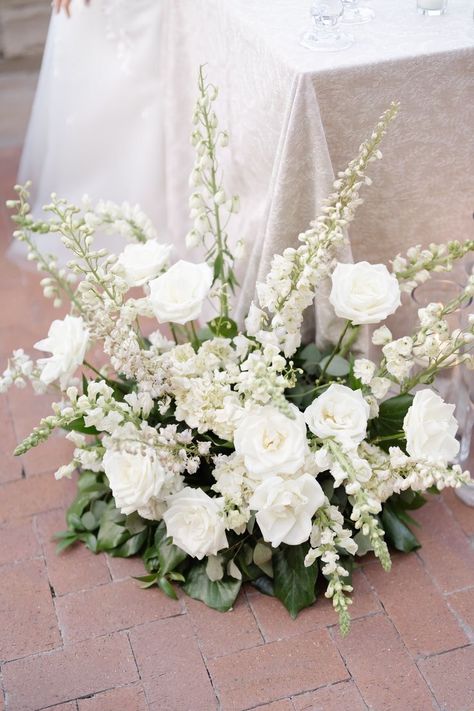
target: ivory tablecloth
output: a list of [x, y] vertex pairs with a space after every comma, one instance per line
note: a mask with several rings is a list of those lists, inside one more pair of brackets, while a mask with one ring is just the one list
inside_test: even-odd
[[[252, 297], [256, 280], [264, 278], [273, 253], [296, 243], [298, 233], [306, 228], [331, 188], [334, 173], [344, 168], [385, 108], [394, 100], [401, 101], [401, 114], [384, 141], [384, 158], [370, 169], [375, 184], [364, 191], [366, 200], [350, 230], [353, 258], [384, 262], [411, 245], [471, 236], [473, 231], [474, 185], [473, 113], [474, 109], [474, 29], [472, 0], [449, 0], [449, 13], [443, 17], [424, 17], [416, 14], [415, 0], [371, 0], [377, 18], [371, 23], [351, 28], [357, 42], [345, 52], [315, 53], [298, 46], [298, 37], [308, 24], [310, 0], [165, 0], [162, 44], [163, 92], [165, 115], [166, 206], [169, 235], [184, 255], [184, 236], [189, 226], [186, 210], [189, 174], [194, 153], [189, 143], [190, 119], [196, 94], [196, 77], [199, 64], [207, 63], [207, 76], [221, 88], [217, 106], [222, 124], [231, 131], [231, 147], [222, 153], [226, 185], [241, 196], [242, 212], [234, 221], [232, 239], [245, 238], [248, 254], [239, 271], [242, 288], [237, 312], [242, 317]], [[321, 341], [328, 333], [328, 314], [323, 305], [318, 314], [318, 336]]]

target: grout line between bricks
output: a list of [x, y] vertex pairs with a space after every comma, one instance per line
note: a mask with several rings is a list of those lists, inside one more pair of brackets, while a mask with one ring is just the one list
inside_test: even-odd
[[[265, 645], [267, 641], [262, 629], [259, 623], [258, 618], [255, 613], [247, 590], [245, 590], [244, 594], [247, 605], [250, 612], [254, 620], [262, 641], [262, 644]], [[258, 646], [260, 645], [255, 645]]]
[[[328, 633], [333, 642], [340, 657], [349, 676], [349, 680], [347, 681], [352, 681], [366, 709], [368, 709], [368, 705], [366, 704], [364, 696], [359, 688], [357, 683], [351, 672], [347, 661], [337, 642], [336, 638], [336, 634], [335, 630], [339, 628], [335, 625], [328, 629]], [[368, 617], [374, 617], [383, 613], [379, 612], [378, 613], [365, 616]], [[334, 686], [334, 683], [326, 686]], [[366, 619], [365, 618], [358, 618], [360, 619]], [[344, 683], [339, 681], [338, 683]], [[294, 695], [295, 697], [299, 695]]]
[[185, 598], [183, 598], [182, 603], [183, 603], [184, 613], [187, 617], [190, 623], [194, 638], [195, 638], [199, 652], [201, 658], [212, 689], [216, 699], [216, 711], [220, 711], [222, 709], [222, 705], [217, 687], [214, 683], [207, 664], [207, 659], [203, 652], [201, 645], [201, 641], [198, 634], [195, 626], [194, 621], [193, 615], [189, 613], [189, 611], [187, 607]]
[[[347, 680], [337, 681], [321, 686], [316, 689], [308, 691], [301, 692], [297, 694], [293, 694], [289, 699], [294, 707], [293, 700], [301, 697], [306, 694], [316, 691], [347, 684], [353, 684], [357, 691], [360, 697], [360, 699], [366, 710], [369, 711], [369, 708], [364, 699], [355, 681], [352, 676]], [[313, 707], [309, 706], [305, 709], [301, 709], [301, 711], [312, 711]], [[341, 708], [337, 711], [343, 711]]]

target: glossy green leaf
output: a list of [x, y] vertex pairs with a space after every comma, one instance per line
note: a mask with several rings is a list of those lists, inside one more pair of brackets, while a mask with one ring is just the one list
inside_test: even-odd
[[317, 563], [308, 567], [304, 567], [304, 559], [308, 550], [308, 544], [293, 546], [283, 545], [273, 552], [274, 589], [275, 595], [281, 601], [294, 619], [300, 610], [312, 604], [316, 600], [315, 587], [318, 571]]
[[147, 540], [147, 531], [144, 530], [132, 536], [118, 547], [110, 550], [107, 552], [113, 557], [120, 557], [124, 558], [136, 555], [141, 551]]
[[269, 596], [275, 596], [274, 585], [273, 580], [266, 575], [262, 575], [257, 578], [251, 581], [251, 585], [257, 589], [262, 593]]
[[416, 537], [390, 506], [386, 504], [383, 509], [381, 516], [382, 525], [385, 531], [387, 541], [393, 545], [398, 550], [405, 552], [410, 552], [420, 547], [420, 543]]
[[405, 443], [403, 439], [397, 438], [398, 434], [403, 433], [403, 422], [409, 408], [413, 401], [413, 395], [409, 394], [403, 394], [388, 399], [380, 404], [378, 417], [373, 421], [372, 427], [376, 437], [377, 436], [386, 438], [391, 435], [394, 435], [394, 439], [385, 439], [380, 442], [380, 446], [386, 451], [392, 446], [398, 446], [403, 447]]
[[194, 565], [190, 570], [187, 575], [186, 581], [183, 586], [184, 591], [192, 598], [202, 601], [210, 607], [217, 610], [224, 612], [232, 608], [239, 592], [242, 582], [233, 578], [226, 576], [221, 580], [213, 582], [210, 581], [206, 573], [206, 562], [201, 562]]
[[158, 585], [161, 589], [168, 597], [172, 599], [177, 600], [178, 598], [173, 586], [165, 577], [158, 578]]
[[122, 544], [129, 538], [129, 534], [124, 527], [111, 520], [106, 520], [101, 523], [98, 534], [98, 550], [103, 551], [109, 551], [112, 549], [116, 548]]
[[84, 527], [87, 531], [93, 531], [97, 529], [99, 524], [93, 513], [90, 511], [86, 511], [81, 518], [81, 522]]
[[182, 562], [187, 558], [187, 554], [181, 549], [172, 543], [172, 538], [167, 537], [160, 541], [157, 551], [161, 574], [164, 575], [172, 571]]

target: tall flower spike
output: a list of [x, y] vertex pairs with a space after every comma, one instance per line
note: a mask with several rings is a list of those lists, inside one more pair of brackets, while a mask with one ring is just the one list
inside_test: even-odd
[[218, 289], [221, 318], [229, 319], [229, 298], [237, 285], [234, 269], [234, 257], [228, 243], [227, 227], [232, 214], [239, 212], [239, 201], [237, 196], [229, 196], [224, 188], [222, 172], [219, 168], [217, 156], [217, 147], [227, 147], [229, 139], [228, 132], [218, 130], [218, 121], [213, 106], [218, 94], [216, 86], [206, 82], [203, 65], [199, 72], [199, 96], [195, 109], [193, 120], [195, 127], [192, 134], [192, 143], [196, 150], [196, 161], [190, 177], [190, 184], [195, 189], [190, 198], [190, 215], [194, 222], [194, 226], [186, 240], [188, 248], [202, 244], [207, 248], [206, 260], [213, 268], [214, 283]]
[[339, 173], [334, 185], [335, 192], [324, 202], [321, 215], [312, 223], [310, 228], [299, 236], [301, 246], [296, 249], [288, 248], [280, 255], [276, 255], [273, 259], [270, 271], [265, 282], [257, 284], [258, 299], [261, 307], [267, 310], [271, 317], [265, 325], [252, 334], [261, 342], [268, 342], [268, 331], [276, 335], [275, 342], [288, 358], [294, 353], [300, 344], [303, 312], [313, 302], [317, 285], [330, 275], [334, 259], [347, 239], [344, 232], [347, 225], [353, 219], [356, 208], [362, 201], [359, 196], [359, 191], [363, 184], [370, 184], [371, 180], [364, 175], [369, 163], [382, 157], [379, 147], [387, 128], [398, 112], [398, 104], [392, 103], [391, 107], [382, 115], [370, 138], [361, 145], [358, 157], [349, 163], [345, 171]]

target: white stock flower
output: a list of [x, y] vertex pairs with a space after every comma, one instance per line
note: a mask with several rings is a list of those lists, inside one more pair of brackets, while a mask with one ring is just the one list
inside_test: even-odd
[[187, 487], [168, 498], [168, 509], [163, 515], [168, 535], [173, 538], [173, 543], [191, 556], [200, 560], [209, 555], [215, 555], [222, 549], [228, 546], [225, 530], [223, 512], [224, 498], [211, 498], [201, 489]]
[[152, 239], [144, 243], [132, 243], [127, 245], [123, 251], [118, 257], [118, 263], [121, 272], [128, 286], [131, 287], [141, 286], [158, 275], [165, 266], [169, 258], [172, 248], [170, 244], [161, 244], [156, 240]]
[[256, 519], [265, 541], [271, 543], [273, 547], [279, 546], [282, 542], [291, 545], [299, 545], [308, 539], [311, 533], [312, 525], [312, 515], [325, 503], [325, 496], [321, 487], [314, 477], [308, 474], [304, 474], [296, 479], [284, 479], [278, 476], [269, 477], [258, 486], [250, 500], [250, 508], [256, 512]]
[[150, 300], [153, 311], [160, 324], [169, 322], [183, 324], [195, 319], [200, 315], [203, 302], [209, 293], [212, 283], [212, 270], [206, 263], [196, 264], [180, 260], [173, 265], [169, 270], [149, 283], [150, 291]]
[[354, 375], [357, 378], [364, 384], [369, 384], [373, 378], [376, 368], [375, 363], [367, 359], [362, 358], [355, 360], [353, 369]]
[[62, 388], [66, 387], [77, 367], [83, 363], [89, 340], [89, 331], [86, 327], [82, 318], [67, 315], [64, 320], [54, 320], [49, 329], [47, 338], [36, 343], [34, 347], [39, 350], [50, 352], [51, 357], [38, 360], [38, 365], [42, 368], [40, 378], [43, 383], [49, 384], [59, 379]]
[[144, 453], [138, 450], [133, 452], [108, 449], [105, 453], [103, 459], [103, 467], [110, 484], [117, 508], [123, 513], [129, 514], [142, 508], [146, 508], [152, 498], [158, 497], [167, 477], [164, 469], [156, 459], [151, 451]]
[[406, 435], [408, 453], [414, 458], [446, 462], [452, 461], [456, 456], [459, 450], [459, 442], [454, 438], [458, 428], [458, 424], [453, 414], [455, 409], [454, 405], [445, 403], [442, 398], [429, 389], [419, 390], [415, 395], [413, 402], [404, 419], [403, 428]]
[[309, 429], [316, 435], [323, 438], [333, 437], [346, 446], [357, 445], [365, 438], [367, 422], [371, 411], [360, 390], [353, 390], [346, 386], [339, 384], [332, 384], [325, 392], [316, 399], [305, 411], [304, 416]]
[[390, 342], [392, 339], [392, 334], [390, 330], [387, 326], [383, 325], [375, 330], [372, 335], [372, 344], [382, 346]]
[[268, 406], [257, 408], [244, 415], [235, 432], [234, 439], [234, 444], [236, 452], [244, 457], [245, 466], [252, 475], [262, 478], [276, 474], [289, 475], [294, 475], [303, 464], [307, 450], [306, 427], [303, 416], [293, 404], [291, 408], [294, 415], [292, 419], [274, 407]]
[[335, 310], [337, 316], [348, 320], [357, 325], [378, 323], [394, 312], [400, 305], [400, 289], [396, 277], [389, 272], [385, 265], [379, 264], [374, 265], [364, 261], [354, 264], [346, 264], [338, 263], [332, 275], [332, 287], [329, 299]]
[[392, 383], [388, 378], [380, 377], [375, 377], [370, 381], [370, 386], [373, 396], [379, 400], [383, 399], [388, 392], [392, 384]]

